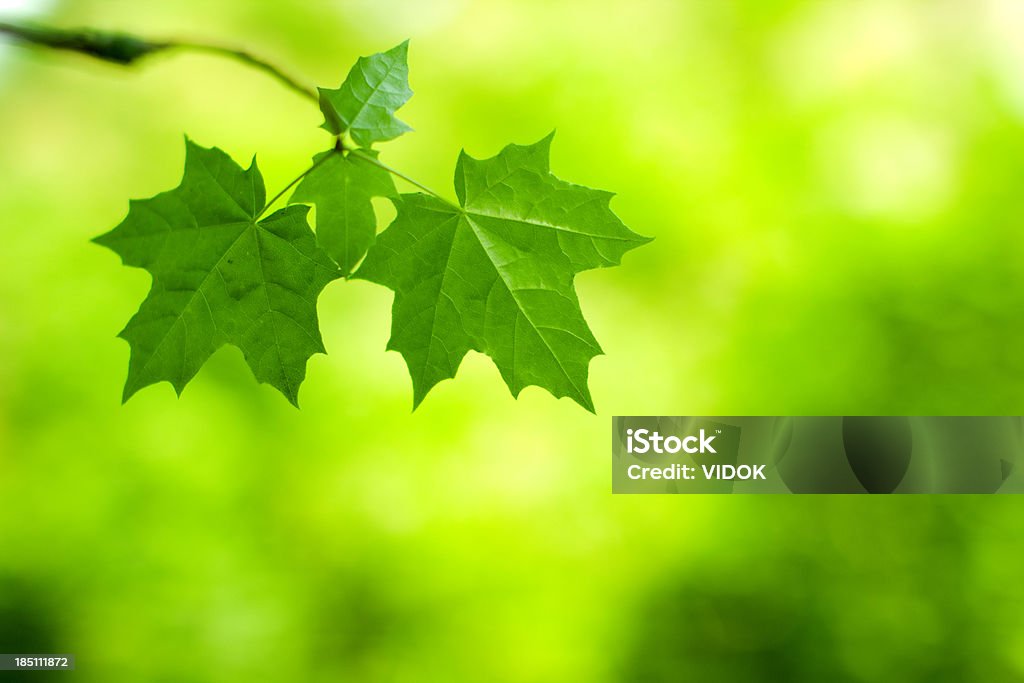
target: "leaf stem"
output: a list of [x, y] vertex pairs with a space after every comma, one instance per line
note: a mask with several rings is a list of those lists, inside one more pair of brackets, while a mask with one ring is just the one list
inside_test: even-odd
[[267, 212], [270, 208], [276, 202], [293, 187], [304, 178], [329, 159], [332, 156], [329, 154], [325, 154], [308, 168], [290, 182], [268, 202], [256, 217], [256, 221], [260, 220]]
[[424, 191], [438, 199], [455, 208], [461, 210], [460, 207], [433, 190], [405, 174], [382, 162], [360, 149], [356, 148], [348, 150], [350, 154], [354, 154], [360, 158], [392, 174], [410, 184]]

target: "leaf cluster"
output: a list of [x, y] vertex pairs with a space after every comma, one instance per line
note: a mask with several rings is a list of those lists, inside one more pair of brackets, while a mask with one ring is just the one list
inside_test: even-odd
[[[123, 399], [148, 385], [167, 380], [179, 394], [220, 345], [238, 346], [258, 381], [271, 384], [296, 405], [308, 358], [324, 351], [316, 309], [318, 294], [333, 280], [350, 277], [378, 283], [395, 291], [390, 348], [404, 356], [412, 379], [415, 407], [439, 381], [453, 377], [470, 349], [491, 356], [513, 395], [533, 384], [595, 410], [588, 386], [589, 360], [602, 352], [583, 316], [573, 281], [576, 272], [619, 264], [624, 253], [650, 240], [629, 230], [608, 207], [612, 194], [572, 184], [553, 176], [548, 165], [552, 134], [531, 145], [510, 145], [488, 160], [460, 153], [454, 173], [455, 203], [430, 191], [398, 192], [393, 177], [410, 180], [381, 162], [376, 146], [412, 131], [395, 113], [413, 96], [408, 82], [407, 41], [387, 51], [358, 59], [338, 89], [318, 88], [318, 102], [334, 146], [314, 156], [311, 168], [269, 203], [255, 158], [246, 170], [218, 148], [205, 148], [187, 139], [184, 175], [178, 187], [150, 198], [132, 201], [126, 219], [95, 241], [119, 254], [126, 265], [147, 269], [153, 278], [150, 292], [120, 335], [130, 343], [131, 355]], [[395, 205], [396, 217], [379, 235], [372, 199], [388, 198]], [[271, 205], [294, 186], [285, 208], [271, 212]], [[315, 206], [315, 232], [307, 218]]]

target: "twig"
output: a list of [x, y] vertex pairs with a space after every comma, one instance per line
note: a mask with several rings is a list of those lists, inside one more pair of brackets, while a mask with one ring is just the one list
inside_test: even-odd
[[[208, 43], [191, 41], [152, 41], [125, 33], [87, 29], [59, 29], [46, 26], [0, 22], [0, 34], [6, 34], [26, 43], [56, 49], [76, 52], [121, 65], [130, 65], [143, 58], [159, 52], [174, 50], [204, 52], [235, 59], [267, 73], [295, 92], [314, 102], [319, 102], [319, 96], [316, 90], [303, 84], [272, 64], [243, 50]], [[351, 153], [456, 208], [460, 208], [436, 192], [401, 172], [385, 164], [361, 149], [348, 149]], [[297, 178], [270, 201], [264, 211], [300, 180], [320, 164], [322, 159]], [[338, 152], [342, 149], [339, 138]]]
[[66, 30], [36, 25], [18, 25], [0, 21], [0, 34], [6, 34], [26, 43], [84, 54], [106, 61], [123, 65], [129, 65], [145, 57], [158, 52], [173, 50], [186, 50], [212, 53], [233, 58], [266, 72], [294, 91], [313, 101], [318, 101], [318, 93], [313, 89], [303, 85], [274, 65], [245, 51], [218, 45], [191, 41], [151, 41], [124, 33], [83, 29]]

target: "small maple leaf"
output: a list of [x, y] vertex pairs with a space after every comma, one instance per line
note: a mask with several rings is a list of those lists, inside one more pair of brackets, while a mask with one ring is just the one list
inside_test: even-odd
[[[315, 169], [304, 177], [290, 198], [289, 203], [308, 203], [316, 206], [316, 236], [319, 243], [339, 265], [343, 274], [347, 276], [362, 258], [376, 237], [377, 223], [371, 199], [375, 197], [395, 197], [397, 193], [393, 180], [386, 170], [355, 154], [343, 154], [338, 150], [330, 150], [314, 157]], [[372, 158], [376, 158], [375, 151], [366, 151]]]
[[319, 88], [319, 102], [325, 121], [322, 127], [335, 135], [349, 135], [360, 147], [368, 147], [377, 142], [391, 140], [413, 129], [395, 117], [395, 112], [407, 102], [413, 94], [408, 83], [407, 40], [392, 49], [366, 57], [359, 58], [340, 87], [336, 89]]

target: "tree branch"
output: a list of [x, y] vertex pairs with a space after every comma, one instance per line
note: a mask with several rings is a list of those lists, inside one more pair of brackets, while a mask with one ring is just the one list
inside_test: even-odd
[[[125, 33], [87, 29], [61, 29], [33, 24], [13, 24], [0, 21], [0, 35], [9, 35], [22, 42], [38, 46], [81, 53], [102, 60], [123, 65], [131, 65], [143, 58], [158, 52], [184, 50], [214, 54], [231, 58], [263, 71], [304, 97], [318, 103], [319, 95], [316, 90], [301, 83], [270, 63], [243, 50], [203, 42], [183, 41], [152, 41]], [[424, 185], [359, 149], [350, 149], [349, 152], [455, 207], [459, 207]], [[273, 203], [305, 175], [315, 169], [318, 164], [314, 164], [273, 199], [267, 206]], [[343, 150], [339, 137], [337, 151]]]
[[21, 42], [50, 48], [76, 52], [121, 65], [129, 65], [154, 53], [173, 50], [186, 50], [211, 53], [236, 59], [267, 73], [294, 91], [311, 100], [318, 101], [318, 95], [315, 90], [302, 84], [274, 65], [245, 51], [214, 44], [188, 41], [150, 41], [127, 34], [89, 29], [66, 30], [36, 25], [23, 25], [0, 22], [0, 33], [12, 36]]

